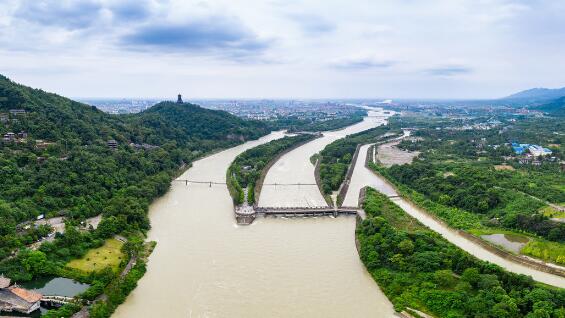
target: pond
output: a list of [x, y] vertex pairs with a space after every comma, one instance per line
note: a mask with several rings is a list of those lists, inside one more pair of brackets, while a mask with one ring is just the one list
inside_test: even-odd
[[494, 234], [486, 235], [481, 235], [481, 238], [496, 245], [500, 246], [507, 250], [515, 253], [519, 253], [522, 248], [528, 243], [529, 239], [526, 237], [519, 235], [507, 234], [503, 234], [498, 233]]
[[[55, 277], [42, 277], [29, 282], [19, 283], [21, 287], [38, 292], [44, 295], [55, 295], [73, 297], [85, 291], [90, 285], [77, 282], [69, 278]], [[40, 317], [42, 313], [45, 313], [48, 309], [42, 306], [39, 311], [36, 311], [29, 315], [19, 315], [15, 312], [9, 313], [4, 313], [0, 314], [0, 317], [4, 315], [13, 316], [36, 317]]]

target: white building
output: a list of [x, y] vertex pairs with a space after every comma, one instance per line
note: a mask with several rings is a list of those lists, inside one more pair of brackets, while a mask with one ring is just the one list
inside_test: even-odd
[[529, 148], [528, 148], [531, 154], [536, 157], [541, 156], [551, 155], [552, 153], [552, 151], [550, 149], [544, 148], [538, 145], [530, 145]]

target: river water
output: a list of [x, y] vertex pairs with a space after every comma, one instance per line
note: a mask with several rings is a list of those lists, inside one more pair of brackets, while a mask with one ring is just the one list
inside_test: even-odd
[[[563, 277], [536, 270], [524, 265], [513, 262], [503, 258], [482, 247], [481, 245], [471, 241], [454, 230], [437, 221], [421, 210], [402, 198], [392, 198], [391, 200], [412, 216], [431, 229], [440, 234], [449, 241], [459, 247], [478, 258], [498, 265], [510, 271], [531, 276], [535, 280], [558, 287], [565, 288], [565, 278]], [[388, 184], [384, 178], [373, 173], [364, 165], [367, 154], [368, 146], [363, 146], [360, 151], [351, 180], [347, 195], [344, 200], [344, 206], [358, 206], [358, 200], [359, 190], [365, 186], [369, 186], [374, 188], [384, 194], [390, 196], [396, 196], [397, 192]]]
[[[148, 271], [124, 304], [118, 308], [115, 317], [358, 317], [392, 317], [393, 307], [360, 262], [355, 246], [355, 217], [294, 219], [272, 218], [258, 218], [251, 226], [237, 226], [234, 219], [232, 202], [225, 185], [205, 185], [174, 183], [169, 192], [152, 204], [149, 211], [152, 227], [148, 239], [159, 242], [148, 262]], [[332, 132], [285, 155], [280, 159], [284, 164], [274, 167], [275, 171], [284, 167], [294, 175], [289, 180], [309, 183], [313, 181], [313, 168], [309, 161], [309, 157], [340, 136], [373, 127], [384, 119], [372, 117], [341, 132]], [[236, 155], [247, 149], [283, 136], [282, 132], [275, 132], [257, 141], [252, 141], [197, 161], [181, 178], [224, 182], [227, 168]], [[261, 194], [261, 203], [289, 206], [300, 204], [326, 205], [317, 189], [302, 193], [308, 186], [301, 186], [301, 191], [278, 189]], [[288, 191], [285, 196], [277, 195], [275, 191]], [[276, 182], [283, 183], [288, 179], [282, 177]]]
[[362, 122], [352, 125], [342, 130], [327, 132], [324, 133], [323, 137], [316, 139], [286, 154], [275, 163], [268, 172], [265, 178], [264, 184], [285, 183], [295, 183], [310, 184], [312, 185], [292, 186], [271, 186], [265, 185], [262, 189], [259, 199], [258, 205], [266, 207], [325, 207], [327, 204], [315, 183], [314, 165], [310, 161], [310, 157], [319, 152], [327, 145], [332, 142], [345, 136], [363, 131], [384, 124], [386, 120], [391, 114], [386, 115], [380, 110], [370, 110]]

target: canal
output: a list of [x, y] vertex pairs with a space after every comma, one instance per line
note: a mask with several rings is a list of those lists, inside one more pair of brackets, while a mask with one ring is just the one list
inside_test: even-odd
[[[512, 272], [527, 275], [538, 281], [561, 288], [565, 288], [565, 278], [560, 276], [555, 275], [534, 269], [525, 265], [514, 262], [504, 258], [488, 250], [482, 246], [470, 240], [455, 230], [437, 221], [428, 214], [403, 198], [398, 197], [390, 199], [407, 213], [431, 229], [440, 234], [447, 240], [476, 257], [482, 260], [496, 264]], [[344, 201], [344, 205], [351, 206], [356, 206], [358, 203], [358, 197], [360, 189], [366, 186], [369, 186], [388, 196], [398, 196], [396, 190], [382, 177], [375, 174], [365, 166], [365, 159], [367, 155], [368, 146], [362, 146], [360, 151], [351, 180], [349, 189]]]

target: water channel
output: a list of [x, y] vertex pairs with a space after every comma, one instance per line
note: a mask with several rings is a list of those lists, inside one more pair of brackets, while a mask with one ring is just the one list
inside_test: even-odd
[[[152, 226], [148, 239], [159, 242], [148, 263], [148, 271], [125, 303], [118, 308], [114, 317], [391, 317], [394, 312], [391, 304], [367, 272], [360, 261], [355, 247], [354, 236], [355, 221], [353, 217], [293, 219], [275, 218], [259, 218], [250, 226], [237, 226], [234, 219], [231, 199], [225, 186], [174, 183], [170, 191], [151, 206], [150, 215]], [[362, 122], [340, 131], [328, 132], [324, 136], [286, 154], [270, 169], [265, 182], [314, 183], [313, 165], [309, 161], [310, 156], [322, 149], [327, 144], [346, 135], [367, 129], [382, 123], [385, 119], [376, 112]], [[565, 287], [565, 278], [537, 271], [501, 258], [445, 227], [402, 199], [393, 199], [397, 204], [410, 214], [460, 247], [480, 258], [495, 263], [515, 272], [530, 275], [535, 279], [553, 285]], [[247, 149], [283, 136], [282, 132], [275, 132], [259, 140], [229, 149], [196, 162], [181, 178], [199, 180], [224, 181], [227, 168], [236, 155]], [[303, 185], [299, 187], [264, 187], [259, 204], [265, 206], [324, 206], [325, 202], [317, 188]], [[359, 190], [367, 184], [389, 195], [394, 195], [396, 191], [383, 180], [366, 169], [363, 164], [368, 146], [361, 149], [344, 205], [357, 205]]]
[[[394, 314], [392, 306], [362, 265], [357, 254], [354, 237], [355, 217], [294, 219], [274, 218], [258, 218], [251, 226], [237, 226], [234, 221], [232, 202], [225, 185], [214, 185], [173, 183], [169, 192], [153, 203], [149, 211], [152, 227], [148, 239], [159, 242], [148, 262], [148, 271], [124, 304], [118, 308], [115, 317], [358, 317], [390, 317]], [[342, 131], [334, 131], [281, 157], [284, 166], [288, 165], [296, 181], [307, 183], [313, 181], [313, 168], [308, 158], [330, 142], [347, 134], [370, 128], [383, 121], [382, 117], [371, 117]], [[196, 162], [181, 178], [196, 180], [224, 181], [227, 168], [236, 155], [247, 149], [283, 136], [279, 131], [257, 140], [226, 150]], [[284, 196], [272, 192], [263, 193], [260, 198], [269, 204], [288, 206], [299, 204], [325, 204], [318, 190], [302, 194], [306, 186], [302, 186], [298, 200], [290, 191]]]
[[[506, 269], [515, 273], [528, 275], [538, 281], [561, 288], [565, 288], [565, 278], [563, 277], [536, 270], [525, 265], [516, 263], [506, 259], [488, 250], [476, 243], [471, 241], [452, 229], [435, 220], [423, 211], [404, 199], [398, 197], [390, 199], [409, 214], [431, 229], [435, 231], [454, 244], [478, 258], [498, 265]], [[394, 188], [389, 185], [384, 178], [373, 173], [369, 169], [365, 167], [365, 159], [367, 155], [368, 146], [363, 146], [360, 151], [352, 177], [349, 189], [344, 201], [344, 205], [350, 206], [358, 204], [358, 194], [360, 189], [365, 186], [369, 186], [389, 196], [396, 196], [397, 193]]]

